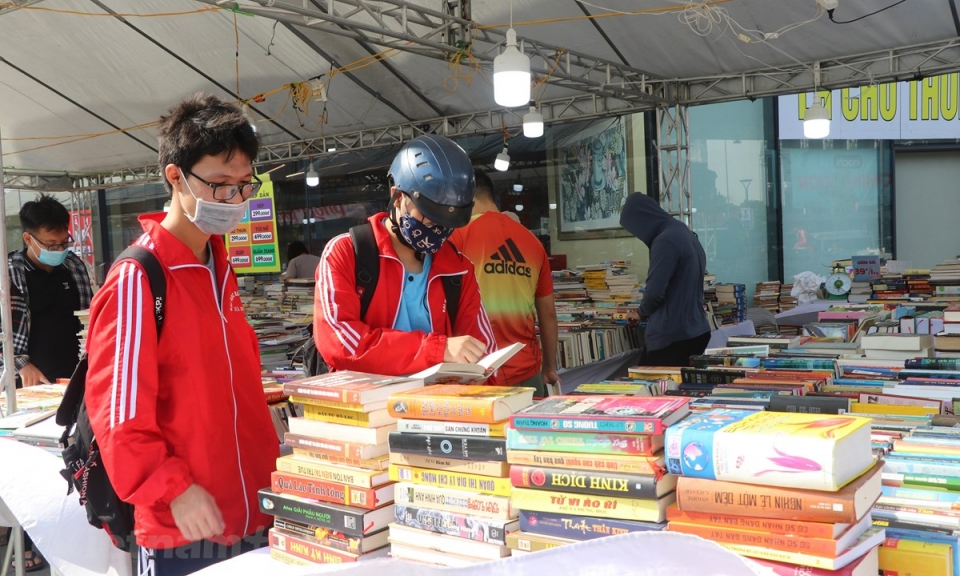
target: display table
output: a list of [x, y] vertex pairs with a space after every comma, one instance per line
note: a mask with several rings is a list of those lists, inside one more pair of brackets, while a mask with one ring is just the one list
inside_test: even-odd
[[445, 568], [406, 561], [387, 559], [332, 566], [307, 567], [286, 565], [269, 557], [268, 550], [262, 549], [239, 556], [194, 573], [194, 576], [297, 576], [333, 572], [355, 576], [520, 576], [539, 574], [554, 576], [580, 576], [587, 574], [646, 576], [748, 576], [773, 575], [712, 542], [684, 534], [665, 532], [645, 532], [628, 534], [587, 541], [544, 551], [460, 568]]
[[596, 383], [621, 376], [626, 376], [629, 367], [638, 365], [642, 359], [642, 350], [634, 349], [610, 357], [600, 361], [594, 362], [573, 368], [557, 370], [561, 380], [561, 386], [563, 394], [569, 394], [579, 385], [585, 383]]
[[85, 511], [80, 505], [76, 493], [66, 494], [67, 485], [59, 473], [63, 466], [59, 458], [39, 448], [4, 439], [0, 443], [0, 499], [3, 518], [0, 523], [19, 523], [30, 535], [36, 547], [55, 571], [63, 576], [131, 576], [131, 556], [113, 547], [104, 531], [94, 528], [87, 523]]
[[775, 316], [778, 326], [802, 327], [806, 324], [817, 321], [819, 312], [826, 311], [832, 306], [839, 304], [845, 304], [845, 301], [817, 300], [807, 304], [800, 305], [790, 310], [776, 314]]
[[733, 336], [752, 336], [756, 335], [755, 326], [752, 320], [748, 320], [735, 324], [722, 326], [716, 330], [711, 331], [711, 336], [707, 348], [719, 348], [726, 347], [729, 338]]

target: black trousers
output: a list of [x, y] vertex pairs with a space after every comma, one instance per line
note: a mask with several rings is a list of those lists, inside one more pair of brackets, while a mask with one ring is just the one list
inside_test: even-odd
[[268, 545], [267, 531], [264, 530], [253, 535], [245, 537], [232, 546], [219, 545], [207, 540], [195, 542], [174, 549], [155, 549], [139, 548], [139, 568], [138, 572], [140, 576], [185, 576], [219, 562]]
[[660, 349], [647, 351], [644, 364], [648, 366], [668, 366], [685, 367], [690, 365], [690, 356], [699, 355], [703, 353], [710, 339], [710, 331], [693, 338], [670, 343], [672, 344]]

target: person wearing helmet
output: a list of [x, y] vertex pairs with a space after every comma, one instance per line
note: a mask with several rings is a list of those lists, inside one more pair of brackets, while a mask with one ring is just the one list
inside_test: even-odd
[[[355, 252], [351, 236], [345, 233], [328, 242], [318, 267], [315, 297], [314, 336], [317, 349], [331, 370], [349, 370], [388, 375], [403, 375], [418, 372], [442, 362], [475, 362], [497, 348], [492, 328], [482, 305], [472, 263], [446, 240], [455, 229], [469, 223], [474, 199], [475, 183], [473, 168], [466, 153], [451, 140], [435, 135], [423, 135], [406, 144], [395, 157], [388, 174], [391, 196], [389, 210], [369, 217], [379, 256], [379, 276], [365, 316], [360, 318], [360, 297], [364, 287], [357, 287]], [[455, 320], [448, 316], [446, 295], [441, 277], [458, 276], [461, 288]]]

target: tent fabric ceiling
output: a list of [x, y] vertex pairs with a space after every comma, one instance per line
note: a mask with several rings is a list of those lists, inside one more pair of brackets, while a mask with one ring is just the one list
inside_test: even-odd
[[[455, 82], [453, 66], [442, 60], [402, 51], [379, 63], [369, 55], [384, 48], [331, 33], [223, 10], [164, 17], [94, 17], [20, 8], [0, 15], [0, 124], [5, 166], [26, 170], [100, 171], [148, 165], [157, 159], [153, 126], [86, 139], [80, 137], [149, 124], [186, 95], [199, 90], [238, 100], [234, 33], [239, 32], [239, 97], [246, 99], [291, 83], [329, 75], [332, 68], [368, 59], [348, 73], [336, 73], [328, 84], [327, 103], [311, 102], [306, 113], [296, 114], [285, 91], [253, 104], [263, 142], [276, 143], [494, 108], [488, 63], [468, 81]], [[590, 3], [573, 0], [513, 0], [513, 16], [519, 36], [626, 64], [660, 78], [691, 78], [792, 65], [958, 37], [958, 25], [951, 10], [952, 0], [913, 0], [850, 25], [833, 24], [825, 16], [765, 43], [742, 43], [721, 21], [709, 34], [697, 34], [673, 12], [585, 19], [583, 15], [692, 5], [676, 0], [598, 0]], [[771, 31], [812, 18], [817, 12], [815, 0], [734, 0], [709, 3], [746, 29]], [[153, 14], [202, 10], [210, 6], [193, 0], [45, 0], [32, 7], [96, 13]], [[507, 24], [511, 5], [503, 0], [471, 1], [472, 19], [480, 25]], [[840, 0], [836, 19], [850, 19], [879, 9], [875, 0]], [[544, 100], [576, 94], [572, 88], [547, 84]], [[31, 139], [77, 134], [77, 141], [51, 146], [64, 141]], [[442, 0], [415, 0], [417, 4], [441, 10]], [[327, 5], [319, 0], [307, 3], [317, 10]], [[321, 126], [320, 113], [325, 107], [327, 124]], [[547, 18], [560, 21], [529, 24]]]

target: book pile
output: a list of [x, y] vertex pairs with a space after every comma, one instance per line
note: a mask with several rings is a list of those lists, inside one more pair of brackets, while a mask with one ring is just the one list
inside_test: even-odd
[[718, 324], [725, 325], [734, 324], [742, 322], [746, 319], [746, 298], [745, 285], [741, 284], [720, 283], [716, 285], [716, 293], [717, 303], [714, 307], [713, 313], [718, 320]]
[[389, 434], [389, 478], [397, 482], [394, 486], [395, 511], [388, 531], [392, 556], [441, 566], [462, 567], [509, 556], [507, 534], [519, 525], [510, 500], [511, 489], [504, 434], [506, 420], [515, 412], [532, 404], [533, 389], [452, 384], [434, 386], [393, 394], [388, 401], [389, 414], [399, 418], [397, 430]]
[[873, 289], [869, 281], [867, 280], [859, 281], [855, 280], [851, 283], [851, 287], [847, 299], [851, 303], [865, 303], [872, 299]]
[[934, 349], [934, 337], [928, 334], [892, 333], [887, 334], [877, 333], [862, 335], [860, 344], [867, 358], [871, 359], [899, 361], [921, 357], [932, 357]]
[[[960, 259], [949, 259], [940, 264], [936, 265], [930, 272], [930, 277], [929, 281], [935, 292], [940, 294], [940, 287], [955, 287], [960, 288]], [[960, 292], [957, 288], [947, 292], [947, 293], [956, 291]]]
[[908, 287], [908, 291], [911, 297], [916, 297], [927, 298], [933, 296], [934, 292], [933, 288], [930, 283], [930, 278], [931, 271], [928, 269], [915, 269], [908, 269], [903, 272], [903, 277]]
[[756, 284], [753, 302], [754, 307], [764, 308], [774, 314], [779, 313], [779, 300], [781, 285], [780, 281], [763, 281]]
[[556, 396], [545, 400], [514, 415], [507, 431], [507, 460], [511, 464], [510, 477], [514, 487], [513, 504], [520, 516], [520, 530], [507, 537], [514, 555], [548, 549], [579, 541], [635, 531], [662, 530], [666, 506], [673, 502], [676, 477], [665, 473], [662, 451], [665, 428], [689, 414], [688, 397]]
[[598, 265], [578, 266], [590, 299], [594, 302], [601, 302], [619, 304], [628, 304], [635, 308], [642, 298], [642, 290], [637, 276], [628, 272], [629, 261], [617, 261], [615, 262], [603, 262]]
[[554, 297], [556, 302], [571, 301], [584, 301], [589, 300], [583, 279], [578, 272], [570, 270], [553, 270], [551, 274], [554, 287]]
[[86, 350], [86, 340], [88, 329], [90, 313], [89, 309], [85, 309], [83, 310], [75, 311], [74, 314], [78, 319], [81, 325], [81, 328], [78, 333], [79, 341], [79, 348], [81, 356]]
[[792, 283], [789, 284], [785, 283], [781, 285], [779, 304], [780, 312], [784, 312], [796, 308], [797, 304], [797, 297], [792, 295], [793, 285]]
[[870, 419], [846, 415], [825, 415], [716, 409], [697, 414], [666, 430], [666, 460], [668, 472], [681, 475], [677, 484], [677, 504], [667, 510], [668, 530], [701, 536], [773, 570], [773, 574], [877, 574], [879, 545], [884, 542], [884, 528], [873, 526], [869, 510], [881, 493], [882, 464], [874, 462], [870, 447]]
[[396, 427], [396, 420], [386, 411], [386, 399], [392, 393], [423, 387], [421, 380], [343, 371], [285, 383], [283, 389], [292, 401], [302, 406], [304, 416], [289, 418], [290, 432], [285, 435], [285, 443], [293, 448], [293, 454], [280, 457], [269, 487], [259, 491], [259, 501], [262, 512], [275, 516], [274, 528], [269, 533], [271, 557], [290, 563], [343, 563], [387, 556], [388, 525], [393, 518], [393, 486], [388, 476], [387, 437]]

